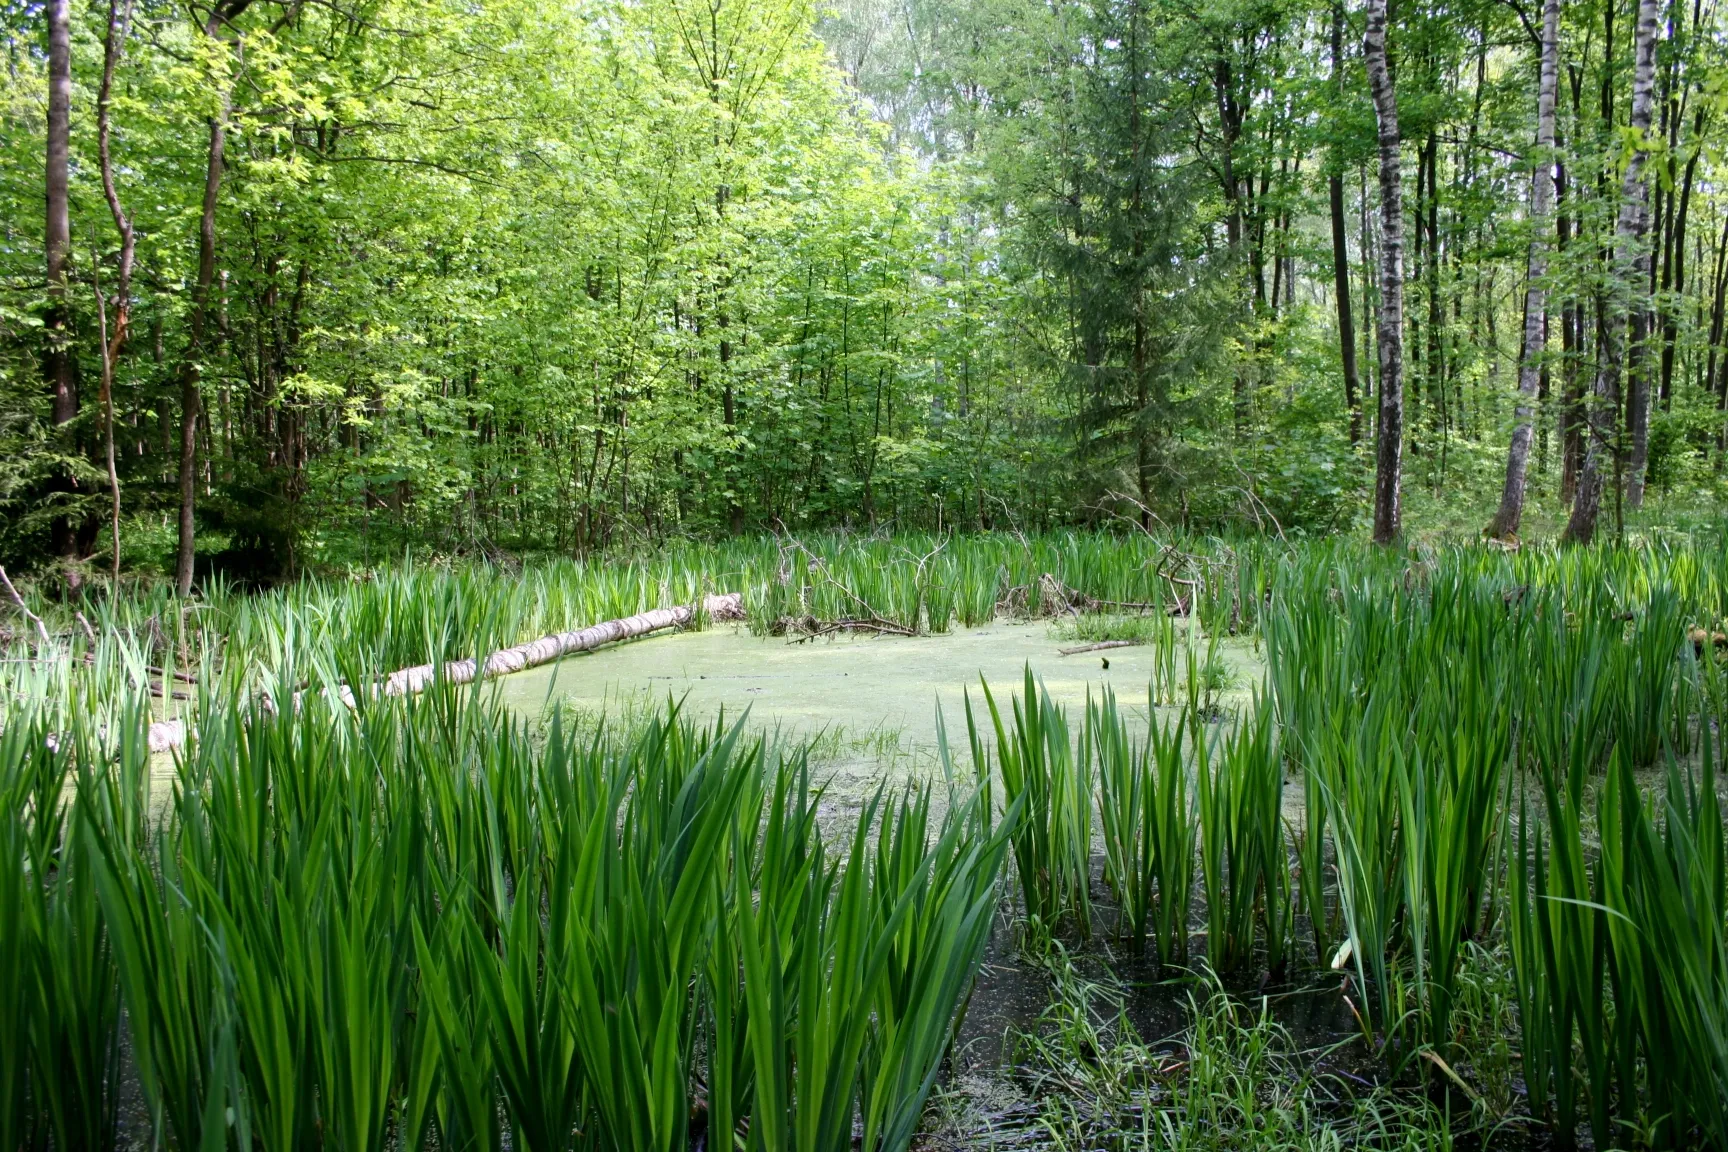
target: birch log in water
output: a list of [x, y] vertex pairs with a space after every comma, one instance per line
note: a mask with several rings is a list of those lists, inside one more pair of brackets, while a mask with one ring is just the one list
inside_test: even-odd
[[[443, 664], [442, 678], [453, 684], [468, 684], [476, 679], [510, 674], [576, 653], [672, 627], [687, 625], [694, 617], [689, 606], [658, 609], [601, 623], [582, 630], [555, 634], [491, 654], [482, 665], [472, 658]], [[427, 664], [400, 669], [385, 679], [382, 691], [385, 696], [406, 695], [424, 690], [438, 678], [437, 665]], [[704, 608], [711, 620], [734, 620], [744, 618], [741, 593], [705, 597]]]
[[[386, 677], [379, 690], [383, 696], [402, 696], [421, 692], [439, 680], [460, 686], [476, 680], [514, 673], [570, 655], [691, 623], [696, 615], [690, 606], [657, 609], [605, 622], [581, 630], [559, 633], [492, 653], [482, 662], [472, 659], [447, 662], [440, 668], [431, 663], [401, 669]], [[167, 751], [185, 744], [186, 728], [181, 719], [152, 723], [147, 734], [152, 752]], [[704, 597], [703, 610], [712, 621], [735, 621], [745, 619], [741, 592]], [[345, 686], [341, 692], [345, 704], [355, 704], [351, 693]]]

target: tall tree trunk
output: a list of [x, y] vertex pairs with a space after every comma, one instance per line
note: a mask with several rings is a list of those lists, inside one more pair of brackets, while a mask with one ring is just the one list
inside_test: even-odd
[[[1422, 336], [1425, 321], [1422, 309], [1417, 307], [1408, 318], [1409, 358], [1406, 367], [1409, 377], [1406, 401], [1406, 414], [1410, 422], [1409, 451], [1412, 457], [1421, 457], [1425, 448], [1421, 418], [1424, 402], [1424, 385], [1427, 381], [1428, 373], [1424, 357], [1425, 347]], [[1428, 152], [1425, 147], [1418, 147], [1416, 153], [1416, 182], [1410, 255], [1418, 280], [1425, 266], [1424, 249], [1426, 232], [1423, 200], [1426, 193]], [[1433, 404], [1431, 394], [1426, 401]]]
[[1659, 8], [1658, 0], [1639, 0], [1634, 40], [1634, 69], [1629, 126], [1640, 141], [1628, 161], [1623, 179], [1608, 288], [1599, 338], [1601, 358], [1589, 402], [1585, 451], [1572, 511], [1563, 539], [1570, 543], [1588, 543], [1595, 533], [1604, 482], [1605, 466], [1615, 453], [1615, 399], [1619, 388], [1627, 326], [1643, 307], [1634, 300], [1647, 290], [1645, 271], [1640, 255], [1646, 218], [1647, 186], [1643, 178], [1645, 142], [1652, 120], [1654, 64]]
[[1515, 536], [1520, 525], [1526, 491], [1528, 459], [1533, 435], [1533, 402], [1539, 390], [1546, 343], [1544, 280], [1547, 272], [1547, 219], [1551, 211], [1555, 112], [1558, 77], [1558, 48], [1560, 0], [1545, 0], [1540, 65], [1536, 150], [1537, 164], [1532, 176], [1530, 217], [1531, 233], [1528, 263], [1522, 356], [1519, 369], [1519, 394], [1500, 507], [1488, 530], [1491, 537], [1505, 540]]
[[[1648, 346], [1652, 325], [1650, 308], [1645, 304], [1633, 307], [1629, 319], [1625, 361], [1626, 395], [1626, 428], [1628, 443], [1624, 481], [1626, 507], [1631, 511], [1641, 507], [1648, 460], [1650, 410], [1651, 406], [1651, 362]], [[1637, 259], [1640, 281], [1647, 258], [1640, 255]]]
[[[1657, 252], [1671, 245], [1674, 220], [1674, 150], [1671, 146], [1665, 159], [1667, 180], [1653, 182], [1659, 199], [1654, 245], [1648, 235], [1652, 217], [1648, 203], [1653, 181], [1644, 180], [1636, 201], [1638, 216], [1633, 261], [1638, 295], [1630, 301], [1630, 328], [1627, 352], [1627, 429], [1630, 442], [1625, 479], [1625, 503], [1630, 510], [1642, 507], [1649, 456], [1649, 420], [1660, 357], [1652, 357], [1651, 336], [1657, 329]], [[1663, 136], [1670, 145], [1676, 143], [1669, 133], [1679, 129], [1680, 112], [1671, 91], [1678, 59], [1663, 73]], [[1652, 37], [1652, 53], [1659, 30]]]
[[[1359, 400], [1359, 382], [1351, 301], [1348, 252], [1345, 221], [1342, 170], [1335, 167], [1328, 180], [1328, 186], [1339, 341], [1351, 444], [1358, 442], [1361, 436], [1361, 412]], [[1332, 47], [1334, 77], [1341, 93], [1343, 89], [1343, 40], [1344, 10], [1341, 0], [1336, 0], [1333, 10]]]
[[1150, 529], [1152, 516], [1150, 484], [1152, 469], [1150, 394], [1148, 376], [1145, 267], [1144, 169], [1141, 96], [1139, 82], [1141, 75], [1140, 51], [1141, 7], [1139, 0], [1134, 0], [1130, 10], [1129, 43], [1129, 87], [1132, 178], [1130, 207], [1132, 222], [1131, 254], [1134, 278], [1132, 370], [1134, 374], [1136, 409], [1136, 473], [1141, 528]]
[[1678, 328], [1678, 312], [1684, 300], [1686, 281], [1686, 247], [1690, 206], [1696, 173], [1702, 149], [1706, 114], [1701, 106], [1696, 114], [1690, 142], [1691, 151], [1684, 169], [1673, 226], [1669, 254], [1664, 264], [1663, 281], [1663, 297], [1659, 304], [1661, 312], [1661, 369], [1659, 397], [1664, 410], [1669, 410], [1672, 400]]
[[[1577, 288], [1569, 288], [1562, 307], [1562, 396], [1559, 414], [1560, 447], [1562, 460], [1560, 494], [1562, 501], [1568, 504], [1573, 500], [1583, 455], [1584, 405], [1580, 371], [1583, 343], [1583, 310]], [[1575, 234], [1582, 236], [1582, 222], [1575, 231], [1573, 226], [1575, 194], [1569, 180], [1566, 152], [1564, 148], [1556, 158], [1555, 177], [1557, 210], [1556, 231], [1557, 250], [1564, 259]], [[1582, 74], [1578, 67], [1570, 66], [1567, 71], [1575, 138], [1581, 138], [1583, 122], [1581, 112]]]
[[225, 95], [220, 112], [209, 121], [206, 178], [200, 218], [198, 268], [189, 320], [189, 342], [180, 375], [181, 428], [179, 464], [179, 512], [176, 586], [182, 598], [190, 593], [194, 569], [195, 515], [198, 429], [201, 376], [211, 292], [215, 270], [215, 215], [223, 172], [225, 141], [225, 124], [230, 105]]
[[1401, 172], [1400, 143], [1395, 95], [1387, 55], [1387, 0], [1368, 0], [1364, 53], [1377, 120], [1381, 209], [1380, 313], [1378, 326], [1380, 375], [1373, 540], [1381, 544], [1391, 543], [1401, 534], [1401, 476], [1403, 417], [1402, 347], [1403, 330], [1403, 298]]
[[[135, 239], [133, 223], [121, 204], [115, 184], [110, 143], [110, 109], [114, 71], [123, 52], [132, 11], [132, 0], [110, 0], [104, 42], [104, 62], [97, 103], [98, 155], [104, 194], [121, 240], [114, 304], [114, 324], [110, 333], [98, 281], [97, 295], [102, 334], [102, 359], [101, 400], [103, 412], [107, 472], [110, 491], [111, 579], [117, 593], [120, 575], [120, 532], [121, 494], [116, 465], [113, 426], [113, 384], [118, 359], [126, 341], [130, 324], [130, 287], [135, 255]], [[99, 262], [92, 274], [99, 275]]]
[[1358, 363], [1363, 385], [1362, 401], [1364, 408], [1375, 401], [1377, 394], [1373, 370], [1377, 362], [1375, 319], [1378, 314], [1376, 287], [1377, 283], [1378, 247], [1372, 223], [1373, 210], [1367, 179], [1367, 165], [1361, 162], [1358, 166], [1358, 209], [1357, 232], [1359, 247], [1359, 280], [1361, 287], [1361, 314], [1366, 321], [1360, 328], [1360, 343]]
[[1441, 240], [1439, 235], [1438, 188], [1439, 141], [1437, 128], [1432, 127], [1422, 149], [1427, 156], [1427, 192], [1420, 197], [1417, 217], [1426, 238], [1419, 273], [1423, 279], [1427, 318], [1424, 326], [1423, 387], [1428, 405], [1427, 414], [1433, 437], [1439, 441], [1440, 461], [1433, 473], [1436, 485], [1443, 484], [1447, 441], [1451, 421], [1447, 396], [1448, 385], [1444, 338], [1444, 298], [1441, 281]]
[[[72, 345], [67, 266], [70, 255], [69, 192], [69, 164], [71, 77], [69, 0], [48, 0], [46, 7], [48, 39], [48, 89], [45, 185], [46, 214], [44, 243], [48, 304], [45, 316], [44, 374], [51, 396], [52, 423], [57, 430], [74, 421], [79, 411], [75, 352]], [[51, 521], [52, 550], [58, 557], [76, 558], [76, 535], [71, 518], [63, 506]], [[56, 497], [69, 500], [73, 487], [73, 478], [62, 473], [51, 482]], [[61, 449], [70, 453], [71, 445], [62, 444]]]
[[[1235, 152], [1248, 110], [1238, 102], [1231, 65], [1225, 54], [1225, 47], [1220, 43], [1213, 70], [1214, 93], [1218, 107], [1220, 128], [1219, 165], [1220, 180], [1226, 203], [1226, 236], [1233, 268], [1242, 269], [1245, 223], [1241, 180], [1235, 168]], [[1250, 414], [1253, 365], [1250, 360], [1237, 365], [1233, 385], [1233, 422], [1238, 435], [1245, 433]], [[1253, 268], [1248, 268], [1244, 304], [1250, 324], [1256, 318], [1252, 302], [1256, 279]]]
[[[223, 173], [227, 118], [231, 111], [232, 93], [225, 80], [219, 110], [209, 121], [206, 176], [199, 226], [199, 260], [188, 325], [189, 341], [179, 375], [180, 388], [181, 428], [178, 471], [179, 511], [176, 582], [179, 596], [189, 596], [193, 576], [200, 388], [216, 260], [216, 211]], [[237, 22], [252, 0], [227, 0], [212, 7], [201, 30], [212, 41], [233, 37], [232, 50], [239, 51]]]
[[[1708, 348], [1702, 385], [1706, 395], [1717, 389], [1717, 366], [1720, 358], [1724, 368], [1724, 377], [1728, 380], [1728, 354], [1724, 354], [1724, 330], [1728, 312], [1728, 219], [1725, 219], [1722, 235], [1717, 247], [1713, 275], [1713, 295], [1711, 303]], [[1728, 426], [1719, 426], [1717, 437], [1718, 452], [1728, 449]], [[1718, 408], [1722, 408], [1722, 398], [1718, 397]]]

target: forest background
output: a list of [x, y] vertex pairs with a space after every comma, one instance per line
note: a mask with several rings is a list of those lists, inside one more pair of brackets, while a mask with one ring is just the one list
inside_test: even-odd
[[146, 0], [7, 0], [0, 145], [0, 563], [270, 580], [311, 566], [381, 560], [406, 548], [475, 553], [613, 548], [675, 535], [807, 527], [1036, 528], [1114, 520], [1303, 533], [1355, 530], [1370, 520], [1383, 375], [1383, 160], [1363, 43], [1376, 9], [1396, 90], [1402, 427], [1396, 434], [1407, 525], [1476, 534], [1500, 501], [1515, 427], [1531, 428], [1525, 535], [1558, 533], [1587, 460], [1607, 475], [1604, 525], [1720, 509], [1728, 440], [1728, 204], [1722, 186], [1728, 42], [1714, 0], [1554, 0], [1552, 147], [1537, 144], [1545, 12], [1516, 0], [1351, 5], [1321, 0], [761, 0], [220, 0], [213, 6]]

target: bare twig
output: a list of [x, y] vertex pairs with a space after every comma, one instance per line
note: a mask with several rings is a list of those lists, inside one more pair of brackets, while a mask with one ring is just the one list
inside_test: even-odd
[[1260, 527], [1259, 518], [1261, 511], [1272, 523], [1281, 542], [1289, 543], [1280, 523], [1263, 500], [1253, 490], [1253, 478], [1237, 463], [1235, 466], [1244, 483], [1236, 488], [1249, 500], [1250, 511], [1254, 513], [1258, 527]]
[[805, 617], [801, 619], [783, 618], [779, 623], [785, 631], [797, 630], [800, 634], [791, 642], [798, 643], [841, 632], [859, 631], [908, 637], [917, 636], [913, 630], [880, 618], [872, 619], [844, 618], [828, 621], [820, 621], [813, 617]]
[[7, 576], [3, 567], [0, 567], [0, 580], [16, 605], [26, 618], [33, 623], [44, 647], [52, 647], [52, 640], [42, 620], [28, 608], [23, 599]]
[[1007, 502], [999, 495], [992, 493], [986, 493], [987, 498], [1002, 506], [1004, 516], [1008, 519], [1010, 531], [1020, 543], [1025, 554], [1030, 558], [1031, 552], [1031, 546]]
[[1071, 614], [1077, 616], [1083, 611], [1113, 610], [1144, 613], [1162, 610], [1164, 606], [1158, 603], [1139, 601], [1121, 601], [1096, 598], [1068, 586], [1048, 572], [1040, 577], [1039, 585], [1042, 596], [1054, 607], [1053, 615]]
[[[1129, 494], [1111, 490], [1106, 493], [1104, 500], [1099, 501], [1096, 507], [1113, 518], [1122, 520], [1149, 537], [1156, 538], [1144, 520], [1148, 519], [1157, 523], [1159, 527], [1168, 531], [1169, 525], [1143, 501]], [[1142, 515], [1143, 519], [1137, 519], [1125, 515], [1110, 504], [1111, 501], [1125, 502], [1134, 506]]]
[[[834, 576], [822, 558], [803, 545], [801, 541], [787, 533], [786, 542], [781, 548], [783, 581], [790, 578], [785, 566], [788, 550], [804, 555], [808, 571], [815, 573], [859, 609], [861, 615], [825, 621], [819, 620], [811, 614], [800, 617], [783, 617], [771, 626], [771, 632], [778, 634], [790, 631], [802, 633], [797, 642], [842, 631], [866, 631], [884, 635], [917, 636], [917, 630], [887, 619], [878, 614], [872, 606]], [[921, 573], [923, 563], [940, 551], [945, 542], [919, 563]]]

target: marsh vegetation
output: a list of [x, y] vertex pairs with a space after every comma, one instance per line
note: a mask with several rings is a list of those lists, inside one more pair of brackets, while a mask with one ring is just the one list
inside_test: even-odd
[[[1, 1029], [15, 1037], [0, 1077], [0, 1147], [630, 1148], [1061, 1147], [1153, 1148], [1502, 1146], [1703, 1147], [1728, 1142], [1728, 913], [1718, 764], [1728, 685], [1718, 633], [1728, 609], [1728, 547], [1720, 537], [1563, 553], [1454, 548], [1395, 553], [1327, 543], [1074, 535], [737, 542], [628, 560], [498, 567], [423, 565], [251, 595], [24, 603], [39, 622], [10, 641], [0, 702], [0, 883]], [[1071, 637], [1130, 634], [1149, 674], [1135, 686], [1100, 671], [1080, 696], [1052, 697], [1034, 672], [956, 687], [925, 741], [897, 730], [777, 724], [772, 694], [704, 713], [648, 687], [627, 707], [510, 702], [510, 679], [384, 693], [394, 666], [442, 662], [724, 587], [744, 592], [750, 624], [707, 623], [797, 660], [882, 644], [935, 652], [983, 617], [1021, 618], [1058, 668]], [[773, 626], [784, 619], [888, 621], [914, 636], [836, 638]], [[147, 726], [172, 714], [189, 735], [170, 755], [150, 753]], [[574, 678], [607, 659], [597, 653], [556, 666]]]

